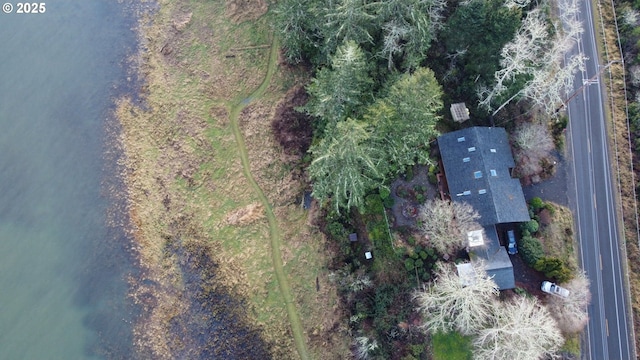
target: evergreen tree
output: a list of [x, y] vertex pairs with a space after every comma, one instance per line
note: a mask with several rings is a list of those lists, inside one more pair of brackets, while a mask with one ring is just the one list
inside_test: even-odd
[[373, 82], [369, 76], [367, 63], [364, 52], [354, 41], [347, 41], [337, 49], [336, 53], [332, 58], [331, 68], [321, 68], [307, 88], [310, 98], [304, 109], [310, 114], [321, 119], [321, 126], [315, 127], [323, 129], [329, 124], [333, 124], [344, 119], [348, 116], [352, 116], [370, 97], [370, 87]]
[[429, 161], [428, 152], [429, 144], [438, 134], [435, 125], [440, 118], [438, 114], [442, 109], [442, 90], [431, 70], [427, 68], [419, 68], [412, 74], [404, 74], [391, 86], [386, 97], [371, 105], [366, 114], [367, 121], [373, 125], [375, 140], [383, 151], [392, 172], [404, 172], [408, 166], [412, 166], [417, 162], [423, 164]]
[[313, 184], [313, 196], [323, 203], [331, 199], [337, 211], [341, 209], [349, 209], [353, 206], [361, 208], [364, 203], [364, 198], [367, 191], [379, 186], [384, 172], [380, 167], [384, 164], [380, 161], [379, 152], [369, 141], [370, 134], [366, 124], [352, 119], [347, 119], [328, 128], [325, 136], [318, 145], [312, 147], [310, 151], [314, 158], [309, 167], [309, 173]]

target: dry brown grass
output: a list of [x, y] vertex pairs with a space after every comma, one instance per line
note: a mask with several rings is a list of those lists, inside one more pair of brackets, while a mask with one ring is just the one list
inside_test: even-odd
[[264, 209], [261, 204], [257, 203], [251, 203], [251, 204], [233, 211], [225, 218], [226, 223], [230, 225], [247, 225], [264, 218]]
[[[229, 5], [219, 1], [195, 3], [186, 1], [160, 1], [160, 9], [150, 25], [142, 26], [142, 40], [147, 50], [140, 55], [141, 71], [146, 81], [144, 92], [144, 110], [127, 99], [120, 99], [116, 113], [122, 124], [122, 143], [127, 158], [125, 164], [131, 219], [140, 259], [145, 275], [142, 281], [131, 279], [136, 290], [132, 295], [145, 311], [135, 330], [137, 349], [157, 359], [170, 359], [176, 354], [172, 340], [171, 320], [183, 314], [189, 302], [179, 270], [181, 260], [167, 249], [169, 240], [179, 238], [185, 244], [205, 246], [216, 265], [216, 281], [229, 295], [246, 301], [245, 317], [271, 346], [273, 358], [283, 359], [296, 358], [286, 313], [270, 260], [269, 230], [257, 198], [244, 176], [228, 117], [230, 103], [244, 98], [259, 85], [265, 73], [268, 49], [260, 46], [270, 42], [268, 18], [246, 21], [224, 17]], [[278, 72], [263, 99], [257, 99], [241, 116], [241, 124], [250, 157], [251, 170], [270, 201], [283, 235], [283, 259], [314, 358], [345, 358], [349, 346], [337, 330], [343, 328], [335, 287], [328, 281], [326, 244], [322, 234], [309, 225], [308, 216], [297, 204], [302, 185], [291, 176], [283, 154], [270, 133], [270, 123], [277, 104], [284, 96], [290, 75]], [[257, 6], [251, 16], [258, 16], [262, 8]]]
[[226, 16], [231, 19], [236, 23], [239, 23], [244, 21], [255, 20], [264, 14], [267, 10], [267, 3], [263, 0], [226, 0]]
[[[640, 266], [640, 252], [638, 246], [638, 225], [636, 215], [637, 210], [635, 199], [633, 175], [634, 170], [629, 146], [628, 121], [626, 114], [624, 77], [624, 70], [622, 64], [618, 63], [611, 66], [603, 75], [608, 97], [608, 131], [613, 150], [611, 156], [612, 163], [617, 165], [614, 169], [620, 193], [617, 198], [618, 211], [622, 213], [624, 229], [622, 247], [625, 251], [626, 258], [621, 259], [624, 263], [624, 268], [628, 270], [633, 314], [633, 321], [636, 329], [640, 328]], [[618, 47], [614, 10], [610, 1], [597, 1], [597, 14], [602, 15], [602, 22], [596, 21], [600, 37], [601, 57], [605, 63], [616, 60], [620, 60], [622, 56]], [[640, 354], [640, 342], [636, 337], [636, 352]]]
[[576, 245], [576, 240], [573, 234], [573, 216], [571, 210], [563, 206], [550, 202], [546, 202], [554, 207], [554, 214], [550, 223], [541, 225], [539, 238], [543, 245], [545, 254], [561, 259], [573, 271], [578, 271]]

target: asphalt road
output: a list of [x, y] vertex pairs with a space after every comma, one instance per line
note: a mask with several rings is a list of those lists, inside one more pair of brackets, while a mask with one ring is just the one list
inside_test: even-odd
[[569, 145], [572, 152], [573, 168], [574, 194], [570, 189], [569, 198], [575, 212], [582, 265], [591, 282], [592, 301], [588, 309], [590, 317], [583, 342], [583, 359], [604, 360], [608, 359], [615, 360], [635, 359], [632, 329], [629, 325], [628, 308], [625, 284], [625, 274], [620, 264], [620, 230], [614, 195], [617, 191], [615, 177], [612, 173], [611, 152], [607, 140], [601, 80], [588, 81], [601, 70], [595, 43], [592, 8], [590, 2], [582, 0], [580, 16], [585, 30], [578, 47], [588, 58], [585, 71], [578, 74], [575, 83], [576, 89], [589, 82], [584, 91], [571, 100], [567, 109], [570, 117], [569, 134]]

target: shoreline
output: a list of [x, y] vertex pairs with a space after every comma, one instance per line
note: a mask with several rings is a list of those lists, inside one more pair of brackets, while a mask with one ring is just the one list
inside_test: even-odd
[[[149, 182], [150, 178], [159, 179], [160, 174], [149, 176], [148, 159], [142, 159], [139, 154], [154, 148], [153, 142], [145, 143], [150, 138], [163, 137], [152, 127], [142, 129], [126, 119], [134, 113], [133, 121], [154, 116], [153, 108], [157, 105], [151, 98], [154, 94], [148, 89], [155, 85], [151, 68], [155, 67], [157, 53], [153, 53], [158, 41], [149, 33], [154, 33], [159, 37], [166, 18], [162, 18], [163, 9], [159, 8], [154, 12], [141, 17], [139, 26], [140, 52], [138, 56], [139, 74], [143, 86], [140, 98], [147, 106], [140, 107], [129, 99], [119, 99], [115, 114], [122, 127], [121, 139], [125, 157], [123, 164], [131, 232], [137, 250], [142, 276], [138, 279], [131, 279], [132, 299], [143, 310], [134, 328], [135, 346], [138, 358], [151, 357], [161, 359], [169, 359], [183, 356], [206, 359], [216, 356], [244, 358], [268, 358], [273, 352], [260, 336], [261, 330], [250, 325], [243, 312], [234, 309], [247, 307], [244, 300], [249, 289], [239, 292], [235, 289], [242, 280], [209, 271], [219, 270], [222, 262], [212, 254], [221, 251], [216, 245], [208, 243], [202, 229], [196, 229], [190, 232], [181, 229], [198, 226], [182, 212], [189, 212], [188, 200], [182, 194], [166, 189], [170, 179], [154, 184]], [[177, 215], [171, 212], [175, 203], [180, 210]], [[176, 31], [175, 21], [169, 28], [168, 33]], [[188, 15], [177, 23], [184, 22], [188, 23]], [[170, 224], [159, 229], [158, 223]], [[158, 203], [164, 204], [164, 209], [156, 207]], [[158, 6], [173, 6], [167, 3]], [[165, 257], [168, 247], [170, 255]], [[213, 319], [210, 314], [217, 314]]]
[[[251, 11], [221, 3], [192, 4], [159, 0], [157, 9], [139, 20], [140, 51], [136, 61], [142, 84], [139, 101], [126, 97], [118, 99], [115, 114], [122, 126], [121, 141], [125, 155], [122, 164], [127, 193], [127, 208], [141, 272], [140, 279], [131, 279], [131, 298], [142, 310], [134, 329], [135, 347], [139, 358], [169, 359], [179, 357], [207, 359], [212, 357], [297, 359], [306, 342], [310, 346], [311, 358], [321, 358], [322, 346], [333, 344], [348, 352], [348, 346], [335, 330], [342, 327], [335, 304], [337, 295], [329, 279], [323, 236], [309, 225], [306, 213], [298, 205], [298, 192], [302, 185], [289, 174], [272, 171], [274, 166], [283, 170], [287, 167], [270, 135], [269, 120], [290, 86], [285, 85], [288, 75], [277, 68], [272, 82], [259, 85], [265, 76], [270, 49], [264, 46], [270, 32], [268, 19], [263, 16], [267, 8], [259, 6]], [[244, 176], [230, 119], [234, 103], [244, 108], [237, 114], [239, 130], [246, 143], [248, 156], [247, 171], [253, 174], [256, 185], [265, 192], [263, 201], [252, 189], [251, 181]], [[282, 232], [281, 254], [283, 275], [279, 280], [269, 256], [272, 250], [269, 235], [273, 228], [272, 221]], [[294, 305], [301, 313], [295, 343], [288, 318]], [[281, 285], [283, 279], [291, 283], [292, 297], [284, 300]], [[255, 16], [238, 20], [237, 13]], [[273, 210], [266, 209], [258, 203], [270, 204]], [[268, 222], [264, 211], [273, 211]], [[257, 88], [266, 91], [254, 97]], [[234, 57], [225, 56], [233, 48]], [[251, 104], [241, 102], [250, 96]]]

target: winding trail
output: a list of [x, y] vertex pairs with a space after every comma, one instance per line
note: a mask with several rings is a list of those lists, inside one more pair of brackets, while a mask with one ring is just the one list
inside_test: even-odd
[[274, 270], [280, 291], [284, 300], [288, 317], [294, 337], [294, 341], [298, 354], [302, 360], [307, 360], [309, 357], [304, 337], [304, 333], [298, 313], [294, 303], [291, 288], [283, 270], [283, 263], [281, 253], [282, 236], [280, 231], [272, 208], [267, 198], [251, 173], [247, 150], [245, 144], [239, 125], [239, 113], [255, 99], [263, 95], [266, 90], [277, 67], [277, 62], [279, 46], [279, 41], [275, 36], [270, 49], [268, 68], [266, 75], [259, 87], [246, 98], [239, 101], [232, 105], [230, 112], [230, 122], [238, 148], [243, 168], [243, 172], [246, 178], [263, 205], [268, 221], [271, 243], [271, 257]]

